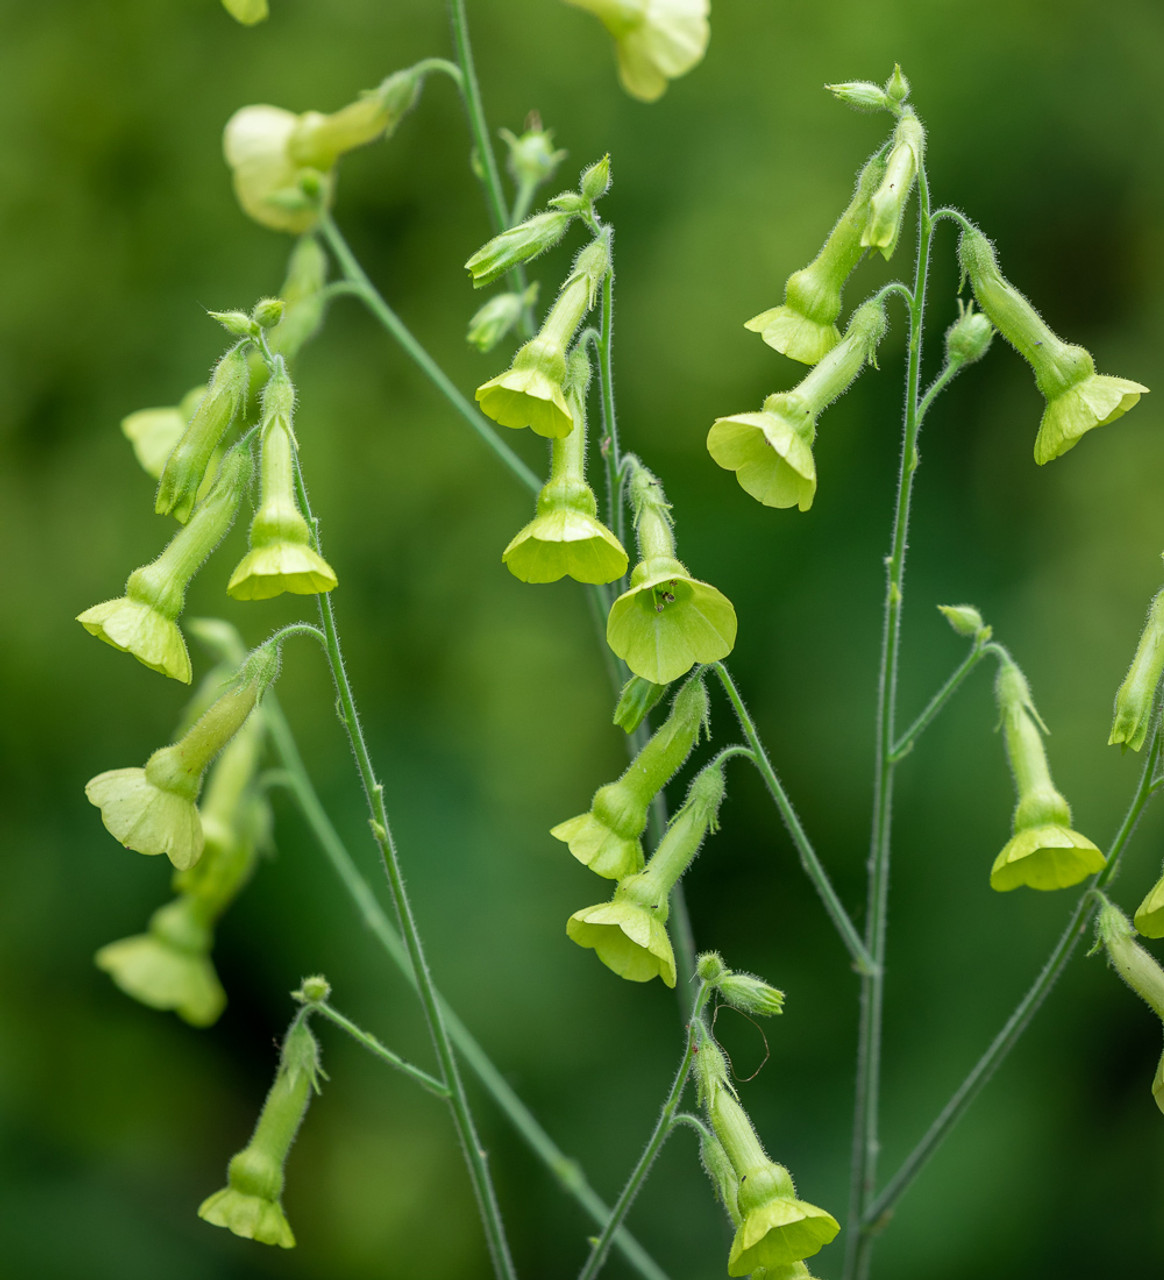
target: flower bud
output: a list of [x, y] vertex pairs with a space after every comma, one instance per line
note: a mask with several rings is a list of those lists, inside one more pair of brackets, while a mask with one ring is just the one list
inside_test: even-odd
[[870, 200], [870, 217], [861, 239], [862, 244], [879, 249], [886, 260], [892, 256], [899, 236], [905, 210], [922, 162], [925, 134], [921, 124], [910, 108], [905, 108], [896, 127], [883, 178]]
[[992, 244], [979, 230], [969, 227], [962, 232], [958, 255], [982, 312], [1028, 362], [1036, 375], [1036, 383], [1047, 402], [1034, 447], [1035, 461], [1041, 465], [1069, 451], [1088, 430], [1114, 421], [1132, 408], [1149, 389], [1136, 382], [1096, 373], [1093, 358], [1084, 348], [1066, 344], [1048, 327], [1028, 300], [1001, 275]]
[[891, 103], [886, 91], [879, 86], [870, 82], [858, 81], [827, 84], [823, 86], [838, 99], [863, 111], [892, 110]]
[[602, 159], [589, 167], [582, 173], [579, 185], [580, 193], [590, 202], [594, 202], [607, 193], [611, 183], [611, 172], [610, 157], [607, 153]]
[[250, 339], [256, 338], [258, 327], [252, 317], [239, 310], [217, 311], [211, 310], [206, 313], [210, 318], [215, 320], [233, 336]]
[[253, 1135], [247, 1146], [230, 1160], [227, 1187], [206, 1198], [198, 1209], [198, 1216], [211, 1224], [225, 1227], [240, 1236], [289, 1249], [296, 1243], [281, 1206], [285, 1162], [313, 1092], [319, 1092], [319, 1048], [302, 1015], [292, 1025], [285, 1040], [275, 1081], [266, 1099]]
[[159, 514], [171, 514], [183, 524], [189, 519], [215, 449], [238, 413], [247, 391], [249, 372], [245, 345], [241, 344], [226, 352], [213, 372], [208, 387], [186, 429], [168, 457], [162, 472], [155, 501], [155, 511]]
[[714, 984], [724, 1002], [743, 1013], [753, 1016], [774, 1016], [782, 1013], [785, 994], [753, 975], [727, 970]]
[[738, 1095], [730, 1079], [730, 1072], [726, 1058], [716, 1042], [700, 1021], [696, 1027], [695, 1078], [699, 1103], [710, 1110], [719, 1094], [724, 1091], [734, 1098]]
[[722, 1144], [712, 1133], [700, 1132], [700, 1156], [701, 1162], [715, 1189], [716, 1195], [737, 1227], [739, 1222], [737, 1203], [739, 1181]]
[[1071, 887], [1106, 866], [1105, 856], [1090, 840], [1071, 829], [1071, 807], [1052, 782], [1039, 728], [1041, 724], [1025, 678], [1012, 660], [1001, 661], [996, 687], [1007, 753], [1018, 794], [1018, 802], [1013, 821], [1014, 834], [994, 862], [989, 882], [996, 891], [1007, 891], [1023, 885], [1043, 890]]
[[1118, 743], [1137, 751], [1141, 749], [1151, 726], [1157, 691], [1164, 668], [1164, 590], [1153, 598], [1146, 623], [1130, 668], [1116, 695], [1114, 719], [1108, 741], [1109, 746]]
[[269, 16], [268, 0], [222, 0], [223, 5], [227, 12], [241, 24], [251, 26], [265, 20]]
[[594, 13], [614, 38], [620, 83], [627, 93], [644, 102], [655, 102], [665, 91], [669, 81], [688, 72], [703, 58], [709, 39], [709, 0], [566, 0], [570, 4]]
[[985, 642], [992, 633], [992, 629], [984, 624], [981, 614], [974, 606], [966, 605], [957, 606], [937, 606], [956, 633], [965, 637], [978, 639]]
[[[1102, 905], [1097, 920], [1098, 937], [1105, 949], [1110, 963], [1131, 989], [1144, 1000], [1158, 1017], [1164, 1020], [1164, 970], [1147, 950], [1134, 941], [1134, 930], [1124, 914], [1101, 894]], [[1164, 1112], [1164, 1056], [1162, 1056], [1153, 1081], [1152, 1090], [1157, 1106]]]
[[547, 203], [550, 208], [573, 215], [587, 212], [588, 203], [585, 197], [577, 191], [566, 191], [550, 199]]
[[[167, 459], [186, 429], [207, 389], [206, 385], [200, 385], [187, 393], [177, 406], [171, 406], [138, 410], [124, 417], [121, 422], [121, 430], [132, 445], [136, 459], [144, 471], [155, 480], [159, 479]], [[198, 498], [203, 496], [209, 484], [204, 480], [203, 489], [199, 491]], [[212, 466], [207, 468], [208, 476], [212, 481]]]
[[531, 217], [493, 238], [467, 260], [465, 266], [471, 275], [474, 288], [480, 288], [491, 283], [517, 266], [533, 259], [554, 246], [563, 238], [572, 220], [572, 213], [555, 210]]
[[910, 85], [899, 65], [895, 63], [894, 71], [886, 83], [885, 90], [887, 96], [893, 104], [900, 105], [908, 98], [910, 91]]
[[317, 1004], [324, 1003], [329, 999], [331, 992], [331, 985], [323, 975], [314, 975], [303, 980], [299, 991], [293, 993], [294, 998], [308, 1004]]
[[248, 448], [238, 445], [225, 456], [210, 491], [197, 506], [187, 526], [179, 531], [156, 560], [130, 574], [123, 597], [93, 606], [76, 617], [86, 630], [118, 650], [130, 652], [147, 667], [188, 684], [193, 676], [188, 651], [176, 621], [181, 612], [188, 583], [228, 529], [250, 477], [251, 462]]
[[598, 874], [616, 880], [640, 870], [644, 862], [640, 841], [647, 824], [649, 808], [654, 797], [682, 767], [706, 723], [708, 698], [702, 679], [694, 676], [676, 694], [669, 716], [616, 781], [596, 791], [590, 811], [555, 826], [550, 834], [568, 844], [571, 854]]
[[524, 294], [506, 293], [494, 296], [479, 309], [470, 320], [466, 337], [467, 341], [483, 353], [490, 351], [517, 326], [526, 305], [532, 304], [536, 297], [537, 287], [536, 281]]
[[633, 674], [623, 687], [613, 715], [613, 723], [629, 735], [635, 731], [665, 694], [669, 686], [656, 684]]
[[280, 298], [265, 298], [258, 301], [251, 312], [251, 320], [263, 330], [268, 330], [274, 327], [281, 321], [285, 308], [285, 302]]
[[297, 594], [316, 594], [332, 590], [338, 584], [334, 571], [311, 545], [311, 530], [300, 511], [295, 492], [295, 455], [292, 419], [295, 390], [282, 363], [265, 386], [262, 399], [262, 442], [260, 468], [260, 502], [249, 531], [250, 550], [236, 567], [227, 586], [228, 595], [240, 600], [265, 600], [286, 592]]
[[948, 329], [945, 337], [946, 357], [949, 364], [961, 365], [976, 362], [986, 354], [991, 344], [995, 331], [993, 326], [982, 312], [975, 311], [972, 304], [966, 306], [958, 299], [959, 317]]
[[518, 188], [532, 190], [550, 179], [567, 154], [564, 150], [555, 150], [552, 144], [552, 130], [544, 129], [537, 113], [533, 112], [527, 120], [524, 132], [519, 136], [504, 128], [498, 131], [508, 147], [508, 169]]
[[1162, 877], [1147, 894], [1137, 909], [1134, 918], [1134, 924], [1137, 931], [1147, 937], [1156, 939], [1164, 936], [1164, 877]]

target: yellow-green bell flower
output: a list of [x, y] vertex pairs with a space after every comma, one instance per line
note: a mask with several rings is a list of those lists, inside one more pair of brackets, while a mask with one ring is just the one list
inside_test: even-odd
[[265, 600], [284, 593], [313, 594], [330, 591], [338, 584], [335, 572], [311, 545], [311, 531], [299, 509], [295, 492], [295, 465], [292, 420], [294, 389], [282, 361], [264, 388], [260, 472], [260, 502], [250, 528], [250, 549], [234, 570], [227, 587], [228, 595], [241, 600]]
[[1035, 461], [1041, 465], [1067, 452], [1089, 430], [1115, 421], [1132, 408], [1149, 388], [1130, 380], [1097, 374], [1092, 356], [1084, 348], [1065, 343], [1050, 329], [1027, 299], [1001, 275], [992, 243], [978, 229], [966, 228], [960, 240], [959, 257], [982, 313], [1032, 366], [1037, 385], [1047, 402], [1034, 447]]
[[628, 557], [618, 538], [597, 518], [597, 502], [585, 479], [586, 422], [585, 394], [590, 368], [584, 353], [576, 351], [571, 357], [571, 368], [566, 403], [575, 428], [565, 437], [552, 440], [551, 477], [538, 495], [536, 517], [509, 542], [501, 558], [514, 576], [528, 583], [549, 583], [568, 575], [582, 583], [601, 584], [617, 580], [627, 571]]
[[1104, 868], [1107, 859], [1091, 841], [1071, 828], [1071, 808], [1053, 784], [1029, 687], [1019, 668], [1008, 658], [1001, 661], [996, 687], [1007, 753], [1019, 799], [1014, 816], [1014, 834], [994, 861], [990, 877], [991, 887], [1002, 893], [1024, 885], [1041, 890], [1067, 888]]
[[375, 89], [338, 111], [327, 115], [313, 110], [300, 115], [269, 104], [246, 105], [233, 115], [224, 129], [223, 149], [240, 205], [249, 216], [266, 227], [295, 234], [309, 230], [318, 219], [318, 204], [305, 198], [300, 181], [306, 174], [322, 177], [322, 199], [328, 202], [334, 185], [331, 172], [340, 155], [390, 134], [415, 103], [425, 70], [422, 66], [395, 73]]
[[203, 854], [204, 834], [196, 803], [205, 769], [242, 726], [278, 670], [278, 654], [274, 646], [266, 645], [252, 652], [236, 683], [219, 698], [176, 743], [155, 751], [144, 767], [109, 770], [92, 778], [86, 787], [86, 796], [100, 811], [105, 828], [126, 847], [147, 855], [166, 854], [179, 871], [193, 866]]
[[210, 491], [196, 507], [190, 521], [175, 536], [155, 561], [134, 571], [126, 582], [125, 596], [100, 603], [77, 616], [85, 629], [116, 649], [130, 653], [149, 668], [188, 684], [193, 678], [187, 646], [176, 621], [184, 605], [185, 592], [190, 580], [229, 528], [252, 471], [249, 449], [237, 446], [224, 457]]
[[886, 327], [884, 306], [873, 300], [856, 309], [843, 339], [829, 350], [793, 390], [768, 396], [759, 413], [744, 413], [717, 419], [708, 433], [707, 446], [712, 458], [724, 469], [734, 471], [743, 490], [765, 505], [781, 509], [796, 506], [803, 511], [810, 509], [816, 492], [816, 475], [812, 449], [818, 415], [847, 389], [872, 359]]
[[[1097, 919], [1097, 933], [1111, 964], [1131, 989], [1144, 1000], [1158, 1017], [1164, 1022], [1164, 971], [1154, 957], [1134, 940], [1134, 931], [1131, 924], [1121, 911], [1100, 894], [1102, 904]], [[1164, 1113], [1164, 1055], [1158, 1063], [1152, 1086], [1153, 1096], [1159, 1109]]]
[[501, 425], [517, 429], [529, 427], [537, 434], [549, 438], [567, 437], [574, 428], [574, 421], [563, 390], [567, 372], [567, 349], [587, 312], [594, 303], [596, 290], [610, 266], [608, 239], [604, 233], [583, 250], [537, 335], [518, 351], [509, 370], [477, 387], [475, 397], [484, 413]]
[[210, 1224], [225, 1227], [236, 1235], [283, 1248], [293, 1248], [296, 1242], [281, 1205], [285, 1162], [314, 1090], [318, 1092], [320, 1071], [318, 1046], [302, 1014], [293, 1023], [284, 1042], [278, 1071], [249, 1144], [232, 1158], [228, 1167], [228, 1185], [201, 1202], [197, 1215]]
[[609, 903], [580, 910], [567, 923], [567, 935], [580, 946], [594, 949], [600, 960], [619, 975], [631, 981], [644, 982], [658, 976], [671, 988], [677, 981], [673, 951], [665, 927], [669, 911], [669, 895], [696, 855], [708, 830], [715, 830], [717, 813], [724, 793], [722, 766], [715, 762], [703, 769], [693, 782], [684, 805], [674, 816], [645, 870], [622, 878]]
[[704, 57], [710, 34], [708, 19], [710, 0], [566, 0], [570, 4], [594, 13], [603, 23], [615, 41], [620, 82], [628, 94], [642, 101], [653, 102], [663, 95], [669, 82], [691, 70]]
[[176, 1012], [185, 1022], [197, 1027], [208, 1027], [218, 1019], [227, 1001], [210, 956], [212, 933], [199, 900], [185, 895], [159, 909], [150, 919], [147, 933], [115, 941], [100, 949], [95, 956], [96, 965], [108, 974], [122, 991], [151, 1008]]
[[1118, 743], [1137, 751], [1141, 749], [1152, 721], [1157, 689], [1164, 669], [1164, 590], [1153, 598], [1146, 623], [1130, 668], [1116, 695], [1114, 719], [1108, 741], [1109, 746]]
[[760, 333], [764, 342], [783, 354], [802, 363], [814, 365], [836, 346], [841, 336], [835, 324], [841, 310], [844, 284], [866, 251], [861, 238], [869, 217], [869, 200], [884, 174], [885, 162], [876, 154], [864, 166], [859, 176], [854, 196], [814, 261], [786, 281], [784, 304], [759, 314], [746, 322], [745, 328]]
[[708, 698], [702, 679], [695, 675], [677, 693], [668, 718], [651, 737], [617, 781], [598, 789], [588, 812], [554, 826], [550, 834], [567, 844], [572, 855], [599, 875], [618, 880], [643, 869], [641, 838], [647, 826], [650, 805], [657, 794], [683, 765], [707, 722]]

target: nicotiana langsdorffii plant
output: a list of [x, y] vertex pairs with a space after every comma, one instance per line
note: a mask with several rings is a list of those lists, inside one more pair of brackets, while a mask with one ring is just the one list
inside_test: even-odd
[[[469, 1070], [593, 1222], [592, 1237], [562, 1243], [562, 1265], [595, 1277], [613, 1249], [648, 1280], [665, 1273], [629, 1231], [626, 1217], [662, 1145], [677, 1128], [690, 1128], [731, 1232], [726, 1274], [787, 1280], [811, 1275], [805, 1262], [839, 1239], [830, 1274], [865, 1278], [890, 1212], [1029, 1023], [1097, 914], [1099, 942], [1119, 974], [1164, 1020], [1164, 971], [1134, 936], [1164, 937], [1164, 879], [1147, 890], [1132, 922], [1104, 896], [1141, 812], [1161, 785], [1158, 688], [1164, 665], [1164, 609], [1159, 595], [1117, 702], [1109, 742], [1143, 753], [1144, 767], [1123, 823], [1105, 849], [1074, 828], [1070, 806], [1053, 781], [1029, 679], [972, 605], [941, 606], [968, 651], [922, 711], [902, 729], [897, 700], [904, 575], [920, 430], [942, 392], [1001, 335], [1030, 366], [1047, 406], [1034, 434], [1035, 462], [1047, 464], [1135, 406], [1146, 386], [1098, 372], [1090, 352], [1061, 340], [1007, 276], [988, 237], [959, 209], [931, 204], [924, 130], [899, 67], [882, 86], [862, 81], [828, 86], [837, 99], [883, 117], [888, 136], [858, 172], [852, 198], [811, 263], [787, 277], [783, 301], [746, 322], [770, 348], [802, 367], [795, 386], [713, 421], [706, 437], [709, 457], [765, 508], [811, 510], [818, 484], [813, 442], [826, 409], [872, 366], [888, 329], [904, 317], [907, 345], [900, 468], [886, 569], [867, 896], [860, 916], [842, 902], [782, 783], [727, 665], [739, 626], [732, 601], [680, 559], [676, 519], [662, 480], [619, 434], [613, 371], [615, 234], [602, 208], [614, 174], [610, 156], [597, 157], [570, 187], [534, 206], [566, 158], [537, 118], [505, 138], [510, 186], [504, 185], [478, 89], [462, 0], [450, 0], [455, 59], [426, 58], [330, 113], [247, 104], [227, 121], [223, 149], [241, 208], [269, 230], [295, 237], [279, 296], [209, 314], [230, 339], [207, 381], [169, 407], [131, 413], [122, 424], [140, 465], [158, 480], [155, 512], [168, 522], [159, 555], [131, 573], [122, 594], [78, 615], [87, 631], [161, 676], [193, 683], [187, 631], [214, 657], [172, 739], [136, 767], [110, 768], [85, 787], [108, 832], [128, 849], [172, 862], [174, 899], [156, 910], [143, 934], [105, 945], [95, 959], [127, 995], [204, 1028], [217, 1021], [229, 993], [212, 960], [214, 926], [249, 879], [271, 829], [266, 790], [286, 786], [365, 924], [413, 985], [434, 1045], [430, 1069], [411, 1063], [338, 1011], [322, 976], [305, 979], [255, 1129], [197, 1212], [208, 1223], [283, 1249], [296, 1243], [281, 1200], [292, 1143], [324, 1075], [316, 1029], [329, 1021], [448, 1107], [472, 1185], [494, 1274], [516, 1276], [504, 1220], [463, 1077]], [[328, 560], [295, 425], [294, 363], [339, 294], [357, 297], [533, 499], [532, 517], [498, 553], [498, 568], [531, 585], [573, 578], [593, 597], [616, 676], [614, 722], [627, 737], [628, 766], [547, 833], [596, 876], [594, 898], [564, 920], [564, 935], [622, 979], [679, 988], [688, 1014], [675, 1036], [679, 1064], [643, 1151], [613, 1205], [606, 1205], [500, 1075], [441, 996], [405, 886], [404, 869], [341, 651], [342, 549]], [[1058, 944], [1030, 990], [913, 1150], [887, 1179], [881, 1172], [880, 1078], [895, 770], [976, 667], [992, 661], [1002, 741], [1017, 793], [1012, 836], [982, 872], [995, 891], [1080, 889]], [[730, 969], [730, 937], [697, 954], [682, 886], [685, 873], [717, 827], [733, 760], [756, 768], [859, 978], [860, 1012], [849, 1205], [819, 1208], [796, 1187], [777, 1134], [760, 1136], [746, 1106], [754, 1085], [736, 1081], [714, 1032], [713, 1004], [762, 1019], [780, 1014], [786, 997], [765, 979]], [[343, 154], [390, 136], [420, 101], [429, 76], [448, 76], [464, 98], [494, 236], [465, 263], [474, 287], [502, 286], [471, 318], [467, 338], [499, 367], [468, 396], [416, 341], [355, 259], [333, 215]], [[396, 917], [385, 915], [315, 791], [273, 687], [299, 636], [317, 642], [333, 679]], [[596, 15], [612, 35], [623, 88], [649, 102], [700, 61], [708, 39], [708, 0], [569, 0]], [[187, 587], [240, 513], [251, 508], [248, 550], [229, 575], [228, 595], [255, 605], [285, 594], [314, 597], [319, 618], [284, 625], [252, 647], [219, 619], [181, 620]], [[943, 223], [955, 231], [962, 293], [937, 372], [923, 388], [923, 343], [931, 251]], [[866, 257], [894, 258], [917, 225], [912, 270], [844, 310]], [[536, 475], [509, 447], [502, 427], [548, 440], [548, 474]], [[561, 244], [574, 251], [568, 268], [531, 282], [534, 260]], [[265, 17], [265, 0], [227, 0], [229, 12], [247, 24]], [[1151, 1089], [1164, 1110], [1163, 1065]]]

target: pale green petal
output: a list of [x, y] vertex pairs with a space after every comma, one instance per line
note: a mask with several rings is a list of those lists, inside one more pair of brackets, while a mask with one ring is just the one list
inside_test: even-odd
[[990, 875], [991, 888], [1003, 892], [1024, 886], [1042, 890], [1052, 890], [1074, 886], [1105, 867], [1106, 860], [1103, 854], [1089, 839], [1068, 828], [1055, 823], [1019, 830], [1005, 846], [996, 859]]
[[642, 870], [644, 863], [641, 841], [620, 835], [592, 814], [588, 812], [552, 827], [550, 834], [567, 845], [571, 854], [597, 874], [606, 878], [618, 880]]
[[1149, 389], [1139, 383], [1106, 375], [1092, 374], [1048, 401], [1040, 426], [1034, 449], [1035, 461], [1041, 465], [1069, 451], [1087, 431], [1114, 421], [1130, 410]]
[[232, 598], [243, 600], [266, 600], [287, 592], [304, 595], [331, 591], [338, 584], [335, 573], [324, 559], [306, 544], [281, 540], [252, 549], [235, 568], [226, 590]]
[[174, 792], [158, 788], [146, 779], [145, 769], [125, 768], [101, 773], [86, 784], [86, 797], [101, 810], [102, 820], [108, 831], [126, 847], [147, 855], [166, 854], [175, 867], [181, 870], [192, 866], [202, 854], [204, 836], [197, 808], [191, 800]]
[[1147, 894], [1135, 913], [1134, 924], [1137, 931], [1144, 936], [1154, 939], [1164, 937], [1164, 877], [1162, 877]]
[[[607, 625], [607, 640], [612, 650], [626, 661], [632, 672], [657, 684], [667, 684], [687, 672], [695, 663], [709, 663], [725, 657], [734, 646], [737, 624], [734, 608], [724, 595], [710, 585], [688, 577], [653, 577], [620, 596], [612, 606]], [[656, 587], [665, 589], [675, 599], [658, 606]]]
[[528, 583], [548, 583], [568, 575], [579, 582], [597, 584], [615, 581], [626, 572], [628, 558], [617, 538], [597, 519], [569, 507], [553, 509], [538, 516], [514, 537], [502, 554], [502, 560], [517, 578]]
[[816, 365], [840, 340], [840, 332], [835, 324], [823, 324], [787, 305], [782, 305], [766, 311], [746, 322], [745, 328], [760, 333], [764, 342], [777, 351], [803, 364]]
[[736, 415], [717, 419], [708, 433], [707, 446], [713, 459], [724, 469], [735, 471], [741, 487], [763, 504], [777, 508], [798, 506], [801, 511], [811, 507], [816, 487], [815, 465], [811, 449], [801, 434], [776, 415], [764, 412]]
[[118, 987], [128, 995], [151, 1008], [173, 1011], [193, 1026], [205, 1027], [215, 1023], [226, 1005], [226, 997], [209, 956], [178, 950], [151, 934], [142, 934], [109, 944], [98, 951], [95, 957], [96, 965], [109, 974]]
[[227, 1228], [237, 1235], [261, 1243], [287, 1248], [295, 1247], [296, 1242], [280, 1203], [239, 1192], [227, 1186], [209, 1197], [199, 1207], [198, 1216], [209, 1223]]
[[782, 1267], [812, 1256], [834, 1239], [840, 1229], [837, 1221], [825, 1211], [805, 1202], [790, 1198], [775, 1197], [746, 1215], [737, 1232], [730, 1252], [728, 1270], [730, 1276], [746, 1276], [759, 1267]]
[[645, 982], [659, 975], [668, 987], [674, 987], [676, 979], [673, 951], [664, 924], [644, 908], [628, 902], [612, 902], [578, 911], [567, 921], [567, 935], [579, 945], [595, 950], [599, 959], [616, 974], [630, 981]]
[[573, 419], [565, 400], [561, 384], [537, 368], [513, 368], [481, 385], [475, 393], [483, 413], [501, 425], [518, 429], [529, 427], [544, 438], [560, 438], [569, 434], [574, 428]]
[[186, 644], [177, 623], [143, 602], [123, 597], [93, 606], [76, 617], [86, 630], [116, 649], [130, 653], [149, 668], [188, 684], [192, 681], [192, 668]]

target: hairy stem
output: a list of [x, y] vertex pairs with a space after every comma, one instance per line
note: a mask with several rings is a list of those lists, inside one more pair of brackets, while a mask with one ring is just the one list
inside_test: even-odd
[[435, 1096], [448, 1100], [451, 1093], [445, 1084], [428, 1073], [408, 1062], [382, 1044], [377, 1038], [366, 1032], [325, 1002], [312, 1002], [309, 1010], [326, 1018], [345, 1031], [355, 1040], [375, 1055], [407, 1076], [427, 1091]]

